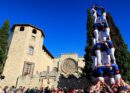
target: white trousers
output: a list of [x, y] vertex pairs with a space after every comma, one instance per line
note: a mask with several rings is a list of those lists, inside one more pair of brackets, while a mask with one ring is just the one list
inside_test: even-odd
[[93, 62], [92, 67], [93, 71], [97, 66], [97, 57], [95, 56], [91, 56]]
[[101, 58], [102, 62], [103, 65], [110, 64], [110, 55], [108, 55], [106, 51], [102, 51], [104, 52], [101, 52], [101, 56], [102, 60]]
[[105, 34], [107, 37], [110, 36], [110, 28], [108, 26], [105, 31]]
[[110, 36], [110, 28], [108, 26], [105, 31], [103, 33], [103, 41], [106, 41], [109, 36]]
[[99, 35], [99, 31], [96, 29], [94, 30], [94, 34], [96, 41], [97, 43], [98, 41]]
[[93, 16], [94, 23], [98, 22], [97, 21], [97, 14], [95, 13], [91, 16]]
[[96, 50], [95, 53], [97, 57], [97, 63], [98, 67], [100, 65], [102, 65], [101, 60], [101, 51], [100, 50]]
[[93, 38], [92, 39], [93, 46], [96, 45], [96, 40], [97, 39]]
[[116, 63], [116, 59], [114, 55], [115, 51], [115, 48], [112, 48], [108, 50], [110, 54], [110, 56], [114, 63]]
[[115, 79], [114, 78], [110, 78], [110, 82], [111, 84], [115, 84]]
[[107, 22], [106, 17], [106, 13], [105, 11], [102, 15], [102, 18], [103, 22]]
[[121, 77], [121, 75], [119, 74], [117, 74], [114, 76], [115, 80], [122, 78]]
[[106, 41], [107, 39], [110, 35], [110, 28], [108, 26], [104, 32], [102, 32], [103, 36], [102, 37], [102, 41]]
[[100, 42], [101, 41], [103, 40], [103, 32], [101, 31], [99, 31], [98, 37]]

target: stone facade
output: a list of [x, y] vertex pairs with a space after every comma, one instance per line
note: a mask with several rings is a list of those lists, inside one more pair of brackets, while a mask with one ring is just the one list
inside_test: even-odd
[[66, 78], [67, 78], [71, 75], [72, 75], [77, 78], [81, 77], [80, 76], [79, 73], [82, 73], [81, 68], [85, 67], [84, 66], [83, 58], [78, 56], [77, 54], [64, 54], [59, 58], [54, 58], [52, 54], [48, 51], [43, 43], [43, 41], [45, 37], [44, 32], [40, 29], [36, 27], [29, 24], [15, 24], [12, 28], [12, 38], [10, 44], [9, 50], [8, 51], [8, 55], [4, 69], [3, 74], [4, 76], [5, 74], [5, 79], [0, 82], [0, 85], [4, 86], [6, 85], [11, 86], [13, 85], [19, 87], [17, 86], [34, 87], [39, 87], [43, 86], [44, 87], [48, 86], [51, 87], [55, 87], [59, 86], [58, 83], [60, 79], [61, 74], [62, 75]]

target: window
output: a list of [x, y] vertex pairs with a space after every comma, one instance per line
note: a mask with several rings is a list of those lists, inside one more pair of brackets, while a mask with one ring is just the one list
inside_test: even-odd
[[22, 27], [24, 26], [20, 27], [20, 31], [24, 31], [24, 27]]
[[34, 34], [36, 34], [37, 32], [34, 28], [32, 32]]
[[34, 47], [30, 46], [28, 50], [28, 53], [31, 55], [33, 55], [34, 49]]
[[24, 77], [26, 75], [32, 75], [33, 73], [34, 67], [34, 63], [29, 62], [25, 62], [24, 64], [23, 73]]
[[32, 40], [35, 41], [36, 37], [34, 36], [32, 36]]

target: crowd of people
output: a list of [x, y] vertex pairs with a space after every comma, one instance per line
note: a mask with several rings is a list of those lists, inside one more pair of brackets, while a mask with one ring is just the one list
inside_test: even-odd
[[[96, 90], [96, 93], [100, 93], [103, 89], [105, 87], [109, 92], [110, 93], [119, 93], [119, 90], [122, 91], [130, 91], [130, 86], [124, 82], [124, 81], [121, 76], [120, 71], [118, 67], [118, 64], [116, 63], [116, 59], [114, 55], [115, 51], [114, 45], [111, 39], [110, 33], [110, 29], [109, 25], [107, 21], [106, 15], [107, 15], [106, 11], [102, 6], [94, 5], [91, 10], [91, 12], [93, 20], [94, 25], [93, 26], [93, 30], [92, 35], [93, 35], [92, 39], [93, 43], [91, 49], [91, 56], [93, 63], [92, 67], [93, 69], [93, 74], [96, 81], [96, 84], [92, 85], [90, 89], [90, 93], [95, 93]], [[127, 93], [129, 92], [126, 92]]]
[[33, 88], [29, 88], [23, 87], [21, 86], [17, 88], [14, 86], [10, 87], [6, 86], [4, 88], [0, 87], [0, 93], [85, 93], [88, 91], [84, 92], [86, 91], [83, 89], [73, 89], [59, 88], [56, 89], [52, 88], [51, 89], [47, 87], [43, 88], [44, 87], [39, 88], [37, 87]]

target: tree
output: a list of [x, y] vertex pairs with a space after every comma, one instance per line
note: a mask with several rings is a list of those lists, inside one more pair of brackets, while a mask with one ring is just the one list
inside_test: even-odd
[[2, 71], [2, 65], [3, 61], [2, 63], [4, 53], [0, 45], [0, 71]]
[[3, 58], [3, 54], [4, 54], [2, 49], [0, 45], [0, 63], [2, 63]]
[[90, 9], [88, 11], [87, 24], [87, 40], [86, 45], [87, 45], [85, 49], [86, 54], [84, 55], [85, 61], [85, 66], [83, 70], [83, 74], [89, 79], [91, 79], [92, 75], [93, 75], [92, 70], [92, 63], [90, 51], [92, 44], [92, 36], [93, 26], [94, 22], [93, 24], [93, 18], [92, 20]]
[[9, 26], [10, 28], [9, 22], [10, 21], [6, 20], [3, 25], [1, 29], [0, 30], [0, 75], [2, 73], [5, 62], [5, 61], [7, 57], [8, 41], [9, 33]]
[[130, 64], [129, 66], [130, 62], [130, 54], [128, 50], [128, 48], [123, 39], [120, 33], [120, 31], [116, 25], [115, 24], [110, 14], [107, 14], [107, 20], [111, 30], [111, 34], [110, 32], [112, 40], [114, 44], [116, 52], [115, 50], [115, 53], [116, 61], [120, 69], [120, 71], [122, 75], [123, 79], [130, 81]]

